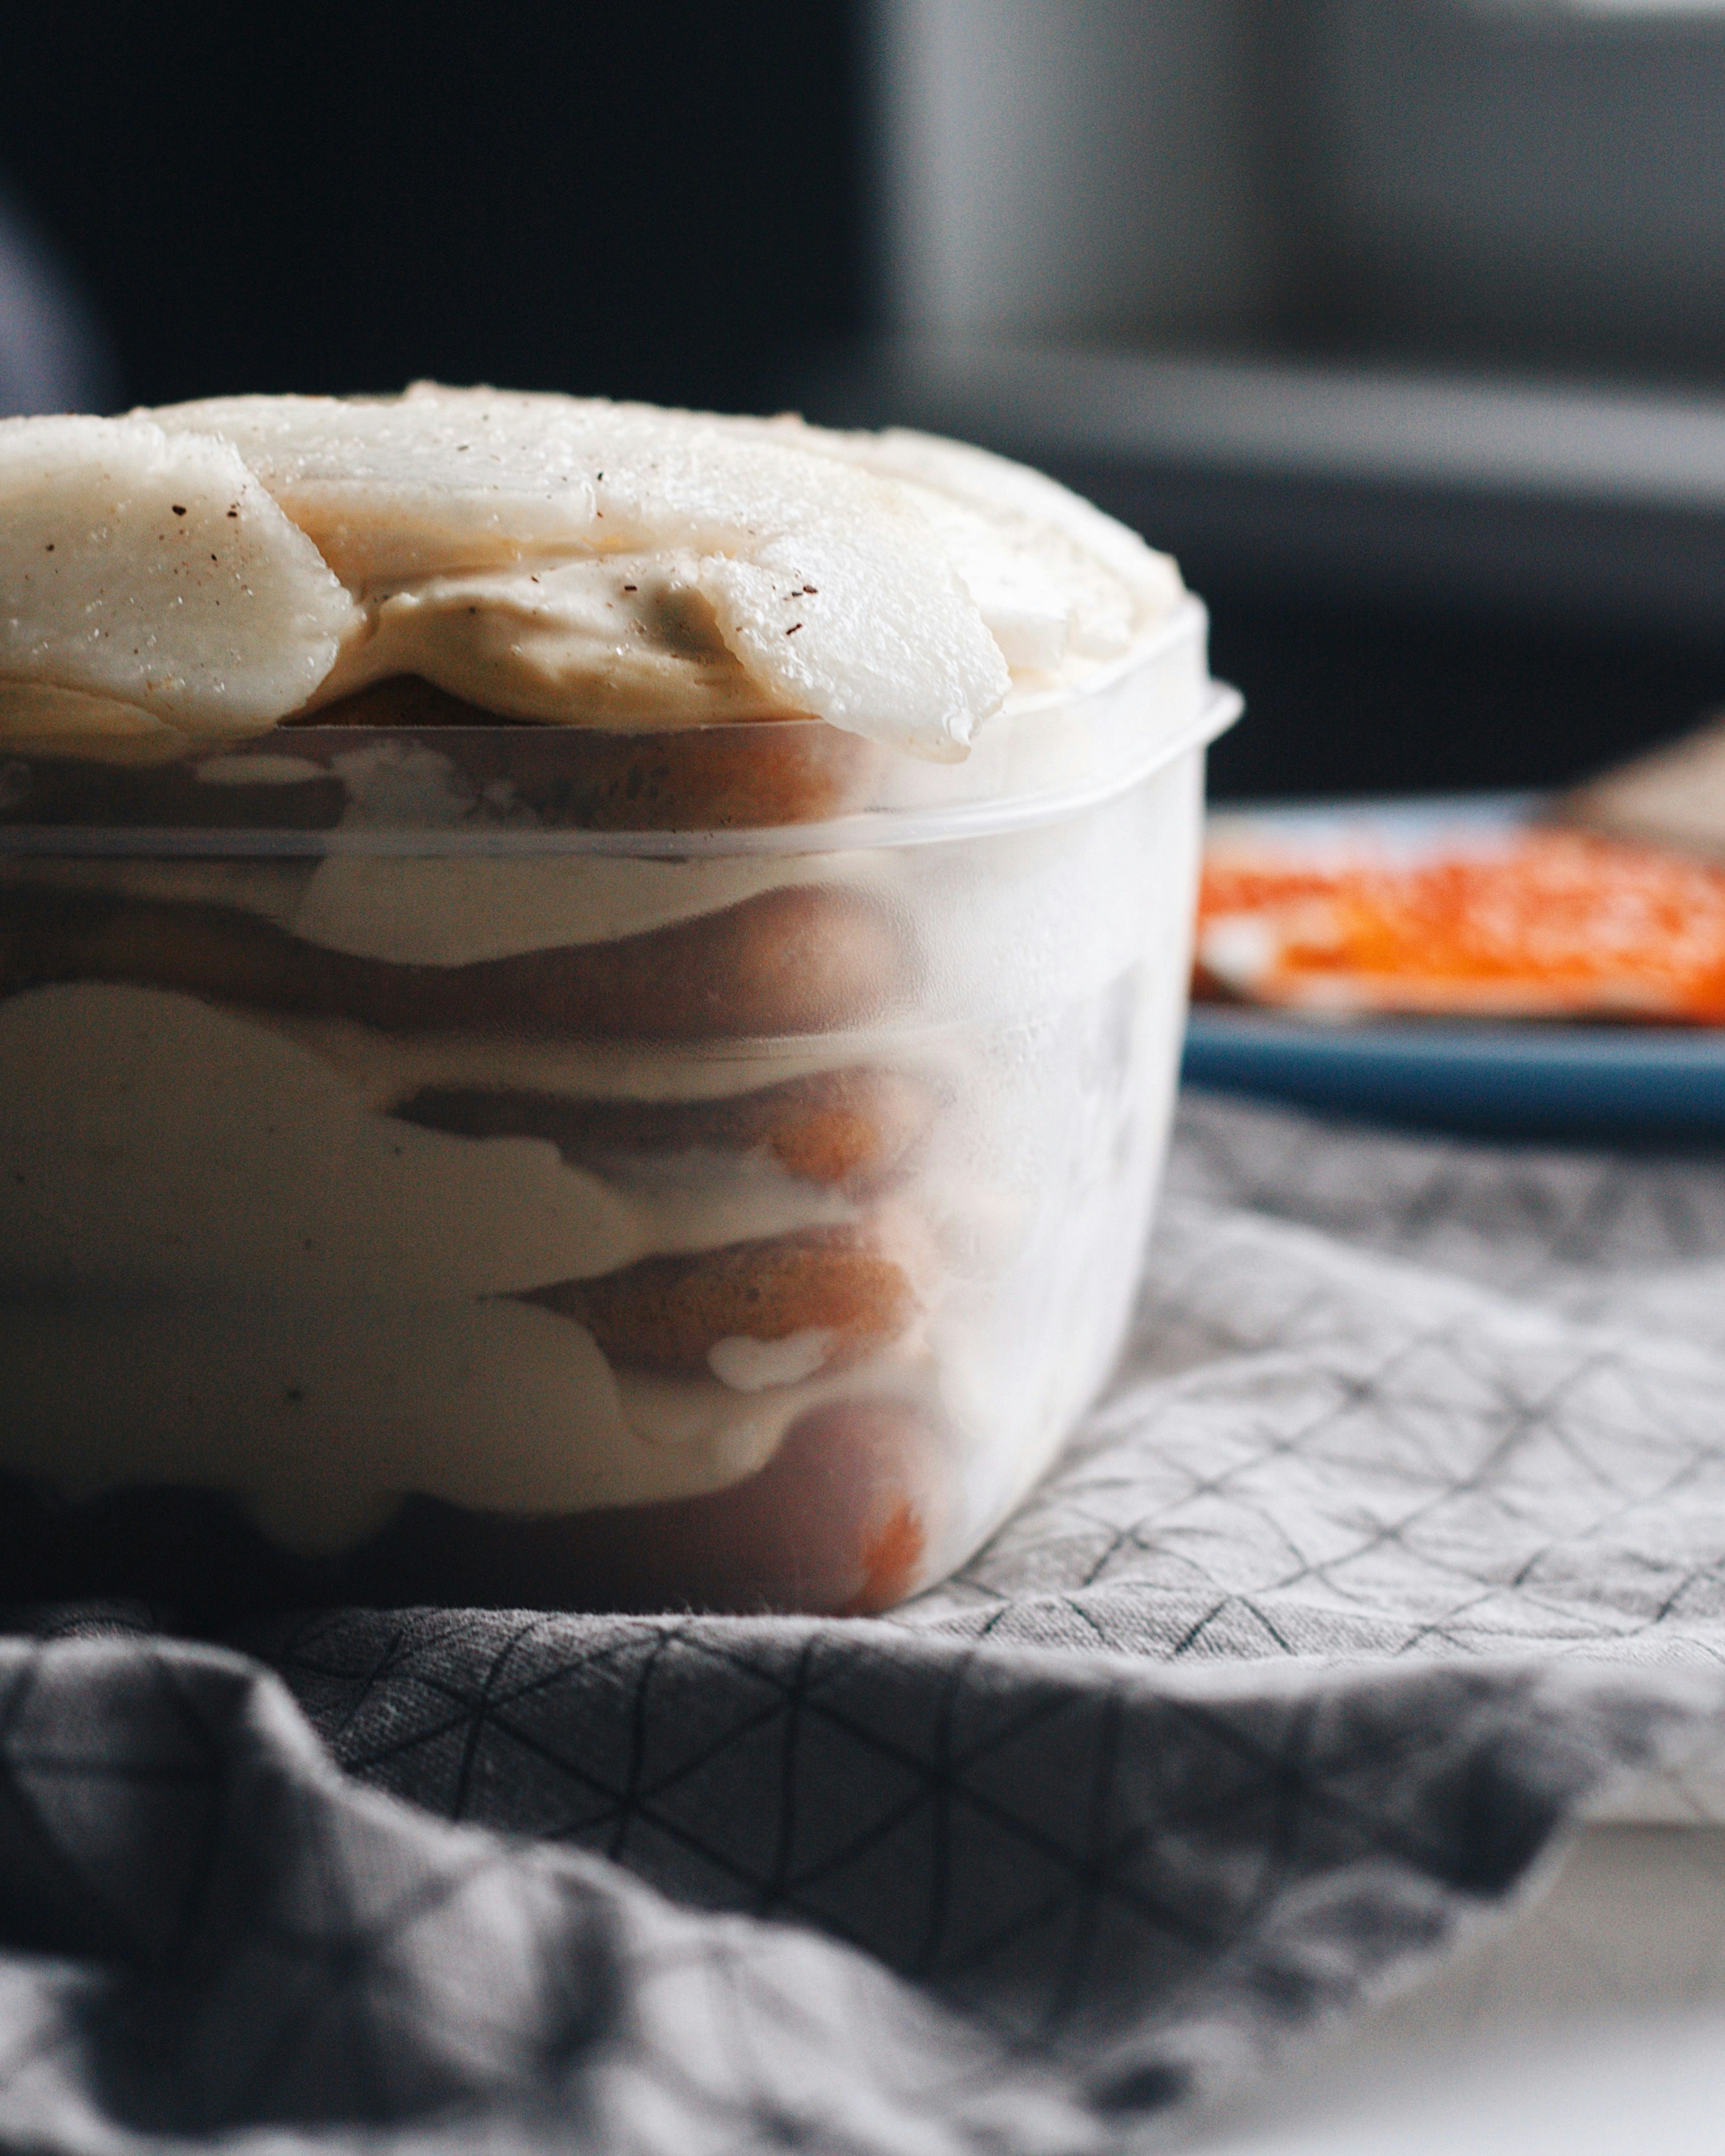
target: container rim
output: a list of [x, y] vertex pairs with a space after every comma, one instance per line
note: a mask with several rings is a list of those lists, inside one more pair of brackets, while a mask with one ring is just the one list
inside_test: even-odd
[[[258, 860], [342, 855], [380, 858], [495, 858], [568, 855], [671, 860], [742, 855], [809, 855], [931, 844], [1040, 826], [1075, 816], [1130, 788], [1191, 749], [1205, 746], [1235, 721], [1244, 706], [1237, 690], [1211, 679], [1195, 709], [1166, 732], [1153, 732], [1140, 753], [1070, 786], [907, 806], [867, 808], [825, 821], [705, 829], [596, 829], [585, 828], [339, 825], [323, 828], [185, 825], [0, 824], [0, 857], [207, 858]], [[1201, 603], [1190, 594], [1151, 635], [1073, 690], [1040, 692], [1004, 714], [1013, 719], [1044, 715], [1101, 696], [1208, 620]]]

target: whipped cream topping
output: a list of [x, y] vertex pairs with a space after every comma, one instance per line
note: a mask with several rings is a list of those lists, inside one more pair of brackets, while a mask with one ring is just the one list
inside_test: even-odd
[[254, 732], [389, 674], [414, 673], [505, 716], [614, 727], [805, 715], [937, 762], [962, 757], [978, 726], [1019, 690], [1042, 691], [1118, 657], [1179, 598], [1173, 565], [1064, 490], [1006, 461], [919, 436], [833, 434], [789, 419], [757, 422], [562, 397], [420, 386], [394, 399], [230, 398], [105, 419], [0, 421], [0, 742], [132, 743]]

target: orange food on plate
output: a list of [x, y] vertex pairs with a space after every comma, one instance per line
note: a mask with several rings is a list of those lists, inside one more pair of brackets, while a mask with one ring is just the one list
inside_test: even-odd
[[1220, 827], [1206, 853], [1197, 931], [1197, 992], [1309, 1011], [1493, 1017], [1620, 1018], [1707, 1024], [1725, 1024], [1725, 870], [1643, 846], [1549, 827], [1466, 831], [1409, 850], [1356, 840], [1340, 849], [1248, 829]]

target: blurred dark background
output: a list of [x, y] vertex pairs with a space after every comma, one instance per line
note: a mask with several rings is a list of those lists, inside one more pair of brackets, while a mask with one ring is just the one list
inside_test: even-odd
[[1047, 464], [1174, 551], [1213, 608], [1215, 665], [1246, 690], [1251, 716], [1215, 752], [1215, 790], [1236, 794], [1546, 784], [1677, 731], [1725, 693], [1725, 7], [1608, 0], [809, 0], [805, 4], [547, 6], [28, 6], [7, 9], [0, 77], [0, 409], [106, 408], [234, 389], [385, 389], [418, 375], [938, 426]]
[[121, 399], [152, 403], [237, 389], [336, 392], [395, 388], [415, 375], [729, 405], [753, 399], [764, 369], [787, 352], [862, 329], [863, 221], [859, 27], [854, 9], [829, 5], [634, 5], [318, 4], [287, 7], [22, 1], [7, 8], [0, 76], [0, 172], [18, 206], [73, 265], [106, 326]]

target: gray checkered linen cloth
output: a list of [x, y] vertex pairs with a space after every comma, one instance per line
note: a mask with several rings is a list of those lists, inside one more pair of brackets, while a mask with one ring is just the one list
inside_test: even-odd
[[310, 1612], [212, 1643], [175, 1636], [171, 1611], [23, 1612], [0, 1650], [0, 2143], [64, 2152], [382, 2150], [1037, 2152], [1126, 2148], [1156, 2137], [1186, 2097], [1506, 1914], [1567, 1822], [1609, 1781], [1717, 1734], [1725, 1601], [1725, 1164], [1542, 1153], [1381, 1137], [1236, 1103], [1188, 1099], [1132, 1341], [1117, 1380], [1045, 1486], [961, 1577], [884, 1621], [614, 1618], [464, 1612]]

